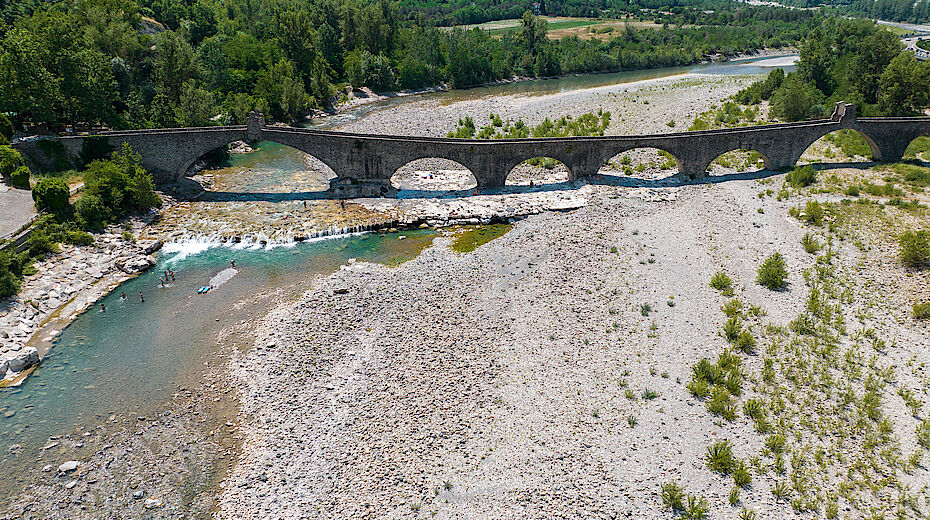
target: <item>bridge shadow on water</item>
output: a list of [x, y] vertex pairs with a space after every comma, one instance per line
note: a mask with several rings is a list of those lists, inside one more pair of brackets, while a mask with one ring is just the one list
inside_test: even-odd
[[[477, 190], [480, 195], [520, 194], [562, 191], [573, 191], [585, 185], [599, 185], [632, 188], [661, 188], [720, 183], [733, 181], [762, 179], [785, 173], [781, 171], [764, 169], [755, 171], [720, 175], [709, 175], [703, 178], [693, 179], [678, 174], [659, 179], [645, 179], [596, 174], [574, 182], [564, 182], [538, 185], [510, 185], [500, 188], [486, 188]], [[245, 201], [278, 202], [329, 200], [334, 198], [329, 191], [278, 192], [203, 191], [193, 199], [209, 202], [241, 202]], [[467, 198], [475, 195], [475, 188], [458, 190], [399, 190], [395, 198], [401, 199], [440, 198], [446, 199]], [[879, 163], [872, 161], [857, 162], [817, 163], [810, 165], [817, 170], [826, 170], [843, 167], [856, 168], [869, 168]]]

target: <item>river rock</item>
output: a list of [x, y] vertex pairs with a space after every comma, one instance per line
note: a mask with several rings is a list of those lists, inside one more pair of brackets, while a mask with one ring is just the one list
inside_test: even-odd
[[15, 357], [11, 358], [8, 363], [9, 368], [15, 372], [20, 372], [34, 365], [39, 363], [39, 358], [36, 347], [25, 347], [18, 352]]
[[161, 249], [163, 245], [163, 241], [161, 238], [150, 243], [143, 243], [144, 245], [141, 244], [146, 254], [149, 255]]
[[6, 375], [9, 369], [9, 362], [8, 360], [4, 358], [5, 359], [0, 359], [0, 379], [4, 378]]
[[144, 505], [145, 509], [152, 509], [162, 507], [164, 504], [163, 500], [156, 498], [150, 498], [145, 500]]
[[127, 259], [122, 259], [117, 261], [117, 267], [128, 274], [134, 274], [145, 270], [155, 265], [156, 261], [153, 257], [147, 255], [145, 256], [138, 256]]
[[79, 465], [78, 461], [71, 460], [64, 463], [59, 466], [59, 472], [63, 473], [67, 473], [73, 471], [77, 469]]

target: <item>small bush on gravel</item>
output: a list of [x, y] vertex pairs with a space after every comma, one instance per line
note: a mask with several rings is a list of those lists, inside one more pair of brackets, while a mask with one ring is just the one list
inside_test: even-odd
[[710, 286], [715, 289], [724, 293], [728, 292], [732, 293], [732, 281], [730, 277], [724, 271], [719, 271], [713, 275], [710, 282]]
[[919, 320], [930, 319], [930, 302], [923, 303], [914, 303], [912, 310], [912, 314], [914, 318]]
[[709, 510], [708, 504], [703, 497], [698, 497], [688, 494], [688, 504], [681, 518], [688, 520], [699, 520], [707, 518], [707, 514]]
[[817, 226], [822, 226], [823, 224], [824, 212], [823, 205], [816, 201], [808, 201], [802, 211], [800, 207], [794, 207], [789, 210], [789, 214], [807, 224]]
[[739, 335], [741, 331], [742, 325], [738, 317], [733, 317], [728, 319], [725, 323], [723, 327], [723, 332], [726, 339], [730, 342], [735, 342]]
[[786, 182], [793, 187], [798, 188], [806, 187], [816, 183], [817, 180], [816, 171], [809, 165], [794, 169], [786, 175]]
[[734, 482], [736, 486], [746, 488], [752, 481], [752, 477], [750, 472], [743, 461], [737, 461], [733, 469]]
[[801, 243], [805, 251], [810, 254], [815, 254], [823, 247], [819, 240], [810, 233], [806, 233], [801, 239]]
[[662, 484], [660, 494], [664, 505], [676, 512], [683, 511], [684, 509], [684, 502], [686, 495], [682, 487], [675, 483], [666, 482]]
[[739, 504], [739, 491], [740, 491], [739, 487], [734, 487], [731, 491], [729, 495], [729, 501], [730, 505], [735, 506]]
[[729, 391], [724, 386], [715, 386], [711, 392], [711, 396], [706, 405], [709, 412], [715, 415], [719, 415], [728, 421], [733, 421], [736, 417], [736, 406], [732, 399]]
[[783, 453], [785, 449], [786, 443], [786, 439], [785, 435], [781, 434], [773, 434], [768, 436], [765, 440], [765, 446], [773, 453]]
[[787, 273], [784, 259], [780, 253], [775, 253], [766, 259], [759, 268], [757, 274], [757, 282], [771, 290], [779, 290], [784, 289], [787, 285]]
[[924, 419], [921, 424], [919, 424], [916, 431], [918, 444], [924, 448], [930, 450], [930, 419]]
[[727, 301], [721, 308], [722, 311], [727, 317], [732, 318], [739, 317], [741, 313], [742, 306], [742, 302], [735, 298], [734, 298]]
[[747, 354], [751, 354], [754, 350], [756, 345], [756, 341], [752, 334], [749, 330], [742, 330], [736, 340], [736, 348], [742, 352]]
[[898, 239], [899, 247], [899, 257], [902, 263], [909, 267], [918, 268], [925, 267], [930, 261], [930, 234], [926, 230], [912, 231], [909, 230], [901, 234]]
[[707, 448], [706, 459], [707, 468], [713, 471], [725, 475], [727, 475], [731, 473], [736, 463], [732, 451], [732, 446], [729, 441], [724, 440], [715, 443]]

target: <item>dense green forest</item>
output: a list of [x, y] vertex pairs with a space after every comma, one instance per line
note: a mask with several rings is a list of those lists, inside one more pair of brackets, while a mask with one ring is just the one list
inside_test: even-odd
[[709, 26], [655, 30], [626, 30], [609, 40], [547, 39], [545, 22], [527, 13], [519, 30], [495, 39], [482, 30], [440, 29], [422, 13], [406, 17], [400, 4], [384, 0], [365, 2], [346, 0], [273, 0], [262, 2], [243, 0], [75, 0], [66, 2], [16, 1], [1, 4], [4, 21], [0, 26], [0, 111], [10, 113], [15, 123], [48, 123], [52, 128], [70, 124], [104, 124], [114, 128], [241, 123], [249, 110], [256, 106], [272, 120], [290, 121], [331, 103], [344, 83], [381, 90], [429, 86], [445, 82], [456, 89], [519, 75], [539, 76], [691, 64], [715, 53], [732, 54], [765, 47], [792, 45], [823, 21], [811, 11], [748, 7], [718, 0], [717, 4], [731, 7], [715, 15]]
[[860, 115], [915, 115], [930, 106], [930, 62], [918, 62], [912, 52], [902, 52], [902, 44], [896, 36], [870, 21], [832, 18], [815, 30], [802, 42], [797, 70], [785, 76], [780, 70], [774, 71], [765, 79], [740, 92], [735, 98], [742, 104], [752, 104], [764, 99], [770, 100], [773, 115], [783, 120], [791, 121], [828, 116], [835, 102], [841, 100], [857, 104]]
[[830, 7], [843, 14], [892, 21], [918, 23], [930, 23], [930, 0], [778, 0], [781, 4], [799, 7]]

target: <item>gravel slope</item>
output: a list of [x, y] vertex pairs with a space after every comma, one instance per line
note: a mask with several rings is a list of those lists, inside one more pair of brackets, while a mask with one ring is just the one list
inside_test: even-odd
[[[308, 292], [297, 304], [281, 306], [260, 324], [258, 347], [233, 366], [243, 385], [244, 458], [231, 474], [218, 518], [276, 517], [411, 517], [436, 512], [440, 518], [656, 517], [662, 514], [657, 494], [660, 483], [677, 479], [719, 508], [732, 485], [705, 469], [702, 457], [705, 447], [725, 434], [759, 444], [749, 424], [719, 426], [685, 388], [693, 362], [724, 349], [719, 333], [722, 297], [706, 285], [711, 275], [723, 266], [736, 275], [741, 298], [763, 304], [771, 321], [784, 323], [801, 308], [803, 284], [799, 271], [813, 260], [796, 245], [803, 230], [785, 217], [787, 206], [770, 198], [763, 202], [753, 198], [757, 180], [689, 187], [673, 202], [648, 204], [612, 195], [608, 187], [588, 206], [567, 214], [550, 213], [529, 217], [504, 236], [465, 256], [453, 253], [442, 238], [418, 258], [394, 269], [355, 263]], [[786, 254], [793, 290], [771, 294], [752, 282], [757, 264], [776, 249]], [[763, 483], [743, 495], [743, 502], [769, 518], [775, 501]], [[660, 394], [653, 400], [624, 398], [626, 387], [639, 395], [647, 389]], [[734, 440], [738, 456], [748, 455], [750, 447]], [[639, 309], [649, 303], [654, 311], [647, 319]]]

